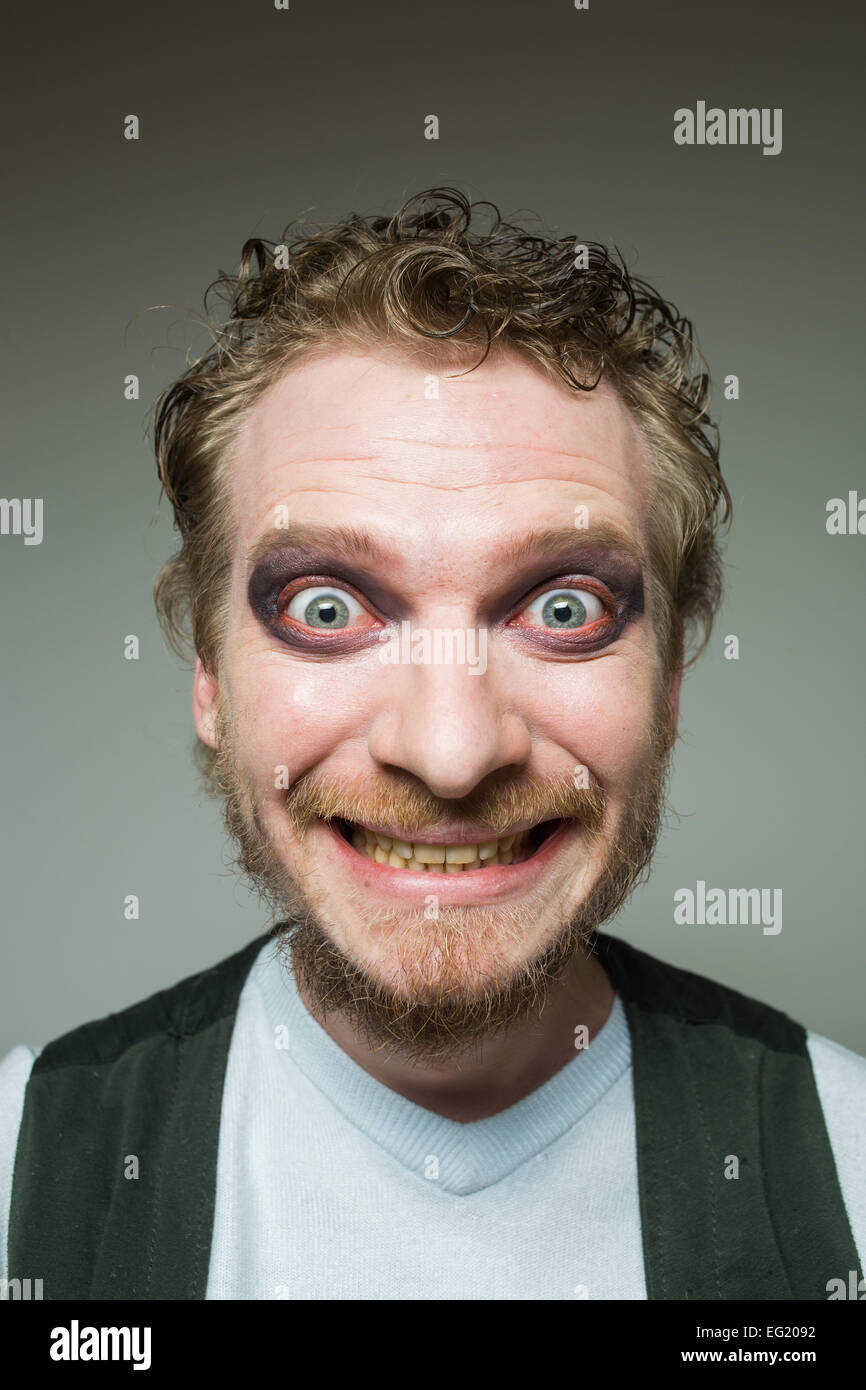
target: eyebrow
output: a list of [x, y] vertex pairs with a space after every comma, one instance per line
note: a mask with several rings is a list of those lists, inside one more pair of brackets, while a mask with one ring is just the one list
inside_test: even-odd
[[584, 552], [597, 552], [603, 550], [618, 553], [641, 569], [645, 563], [645, 556], [636, 539], [612, 521], [600, 520], [584, 529], [572, 527], [546, 527], [533, 529], [499, 548], [495, 558], [521, 564], [546, 557], [565, 553], [578, 555]]
[[247, 552], [247, 562], [250, 569], [267, 560], [289, 549], [329, 552], [349, 560], [370, 562], [385, 567], [393, 565], [396, 555], [370, 532], [358, 527], [338, 527], [316, 523], [298, 523], [284, 528], [274, 528], [262, 535]]
[[[569, 527], [539, 527], [499, 542], [489, 557], [492, 564], [522, 565], [549, 557], [591, 554], [602, 550], [619, 554], [641, 569], [645, 564], [645, 555], [634, 537], [610, 520], [600, 520], [584, 529]], [[340, 527], [317, 523], [297, 523], [286, 528], [272, 529], [259, 538], [246, 553], [249, 570], [289, 549], [332, 554], [345, 560], [372, 564], [383, 570], [392, 570], [400, 558], [399, 552], [384, 544], [369, 531], [358, 527]]]

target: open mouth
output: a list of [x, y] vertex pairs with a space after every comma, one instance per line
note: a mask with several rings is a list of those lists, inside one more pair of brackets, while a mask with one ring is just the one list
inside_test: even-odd
[[377, 832], [363, 825], [336, 818], [331, 825], [356, 852], [376, 863], [396, 869], [451, 874], [479, 871], [504, 865], [516, 865], [533, 857], [545, 842], [564, 822], [560, 819], [543, 821], [528, 829], [479, 842], [446, 844], [402, 839]]

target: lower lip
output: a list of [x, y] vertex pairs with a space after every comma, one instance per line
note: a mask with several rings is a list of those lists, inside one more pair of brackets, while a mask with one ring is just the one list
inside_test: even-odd
[[561, 824], [529, 859], [513, 865], [500, 865], [453, 874], [397, 869], [371, 860], [353, 849], [339, 832], [323, 822], [318, 822], [318, 829], [330, 839], [339, 859], [356, 880], [360, 880], [367, 889], [384, 896], [416, 901], [431, 894], [454, 903], [475, 904], [531, 890], [543, 876], [557, 855], [576, 838], [580, 829], [578, 822], [566, 821]]

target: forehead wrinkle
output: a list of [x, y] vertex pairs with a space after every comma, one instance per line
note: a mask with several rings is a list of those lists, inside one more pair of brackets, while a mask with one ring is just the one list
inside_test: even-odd
[[[536, 445], [514, 441], [438, 442], [416, 438], [399, 438], [378, 436], [385, 442], [399, 443], [414, 450], [424, 447], [437, 450], [449, 450], [454, 453], [482, 449], [491, 453], [506, 450], [513, 450], [522, 453], [541, 453], [549, 457], [561, 457], [575, 464], [588, 463], [595, 467], [625, 473], [629, 472], [627, 460], [622, 460], [624, 467], [618, 469], [614, 459], [602, 459], [544, 445]], [[319, 455], [304, 457], [290, 457], [280, 460], [263, 458], [262, 462], [266, 468], [274, 463], [287, 467], [308, 467], [322, 463], [389, 462], [380, 454], [351, 454], [332, 456]]]
[[[522, 454], [541, 453], [549, 457], [559, 457], [575, 464], [588, 463], [594, 467], [614, 472], [619, 476], [628, 476], [630, 471], [627, 460], [622, 460], [622, 466], [618, 467], [616, 461], [609, 459], [598, 459], [588, 455], [576, 454], [569, 450], [552, 448], [547, 446], [500, 441], [481, 441], [474, 443], [435, 442], [427, 440], [411, 439], [388, 439], [384, 442], [398, 442], [414, 450], [423, 447], [457, 453], [471, 449], [482, 449], [492, 454], [494, 451], [513, 450]], [[281, 467], [314, 467], [320, 464], [352, 464], [360, 462], [391, 462], [378, 454], [361, 454], [355, 453], [350, 455], [297, 457], [280, 460], [263, 459], [262, 463], [266, 468], [276, 464]], [[360, 474], [359, 476], [380, 480], [377, 475]], [[384, 481], [410, 481], [399, 478]], [[521, 481], [521, 479], [504, 479], [501, 481]]]
[[[358, 473], [353, 476], [359, 481], [371, 481], [379, 483], [424, 488], [445, 492], [460, 492], [478, 489], [497, 489], [501, 487], [533, 484], [578, 485], [590, 492], [605, 491], [597, 486], [583, 483], [579, 479], [559, 476], [534, 475], [459, 483], [437, 483], [419, 479], [362, 473]], [[324, 480], [320, 489], [307, 488], [298, 490], [294, 495], [300, 495], [304, 492], [344, 492], [348, 495], [356, 495], [345, 489], [330, 488]]]
[[549, 455], [564, 457], [576, 461], [585, 461], [601, 466], [613, 466], [608, 462], [566, 449], [561, 449], [545, 444], [531, 444], [523, 441], [486, 439], [475, 441], [438, 441], [409, 436], [410, 437], [376, 435], [377, 440], [407, 445], [414, 447], [422, 446], [434, 449], [449, 449], [453, 450], [476, 449], [499, 450], [513, 449], [523, 452], [539, 452]]

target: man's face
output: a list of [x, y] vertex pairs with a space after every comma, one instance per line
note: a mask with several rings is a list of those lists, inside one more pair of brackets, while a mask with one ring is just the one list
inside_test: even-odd
[[479, 1033], [479, 1002], [498, 998], [506, 1016], [521, 1012], [538, 986], [538, 962], [564, 964], [590, 929], [616, 907], [655, 843], [676, 684], [663, 688], [644, 566], [645, 454], [629, 413], [607, 383], [577, 395], [512, 354], [501, 354], [461, 377], [372, 349], [336, 352], [293, 368], [257, 403], [241, 430], [232, 464], [232, 502], [237, 534], [226, 639], [217, 682], [197, 665], [194, 699], [198, 734], [221, 751], [222, 778], [247, 866], [281, 905], [317, 935], [306, 968], [334, 985], [335, 959], [356, 996], [362, 986], [393, 1019], [403, 1010], [447, 1020], [453, 1035]]

